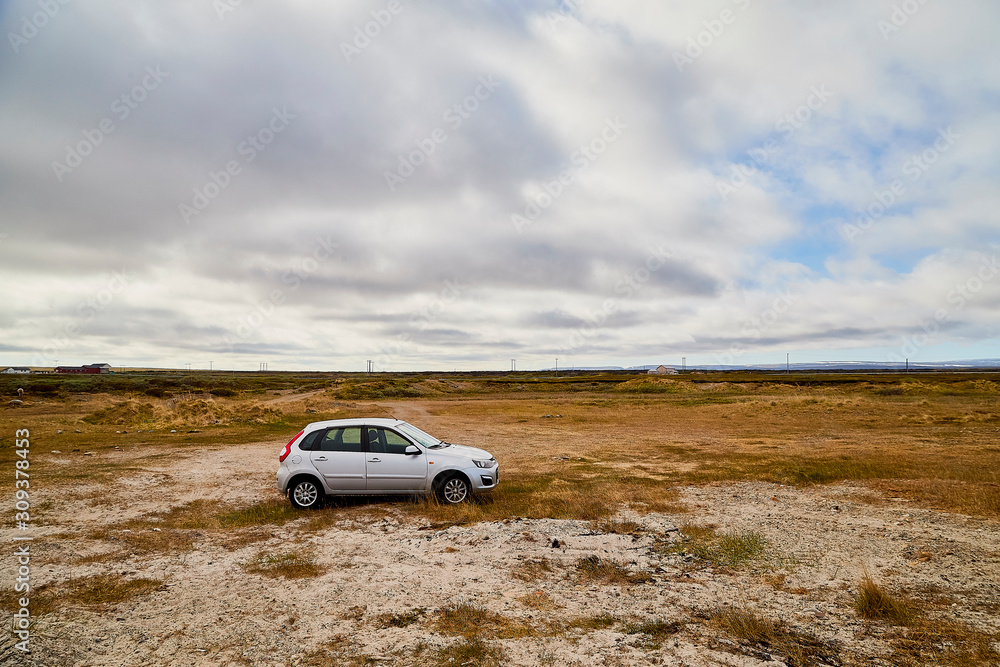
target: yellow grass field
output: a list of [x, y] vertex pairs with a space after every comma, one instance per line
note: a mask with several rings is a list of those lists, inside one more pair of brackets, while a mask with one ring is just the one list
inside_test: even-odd
[[[818, 503], [907, 526], [919, 512], [927, 535], [944, 523], [968, 529], [969, 582], [997, 569], [996, 530], [1000, 516], [1000, 386], [995, 375], [834, 376], [690, 375], [668, 378], [625, 375], [439, 374], [384, 376], [302, 374], [122, 374], [106, 379], [13, 379], [4, 390], [0, 437], [0, 490], [9, 499], [15, 494], [15, 430], [28, 429], [33, 580], [34, 647], [53, 664], [259, 664], [460, 664], [655, 664], [685, 657], [737, 655], [754, 665], [770, 649], [792, 664], [998, 664], [998, 595], [945, 589], [935, 577], [896, 577], [907, 558], [927, 568], [956, 567], [943, 547], [913, 547], [916, 528], [899, 539], [908, 542], [877, 575], [913, 610], [905, 624], [864, 617], [853, 606], [864, 582], [878, 586], [865, 569], [891, 552], [846, 556], [835, 567], [838, 586], [816, 584], [824, 557], [802, 536], [787, 557], [780, 553], [781, 530], [761, 522], [786, 500], [790, 518]], [[321, 545], [335, 530], [362, 540], [342, 557], [363, 568], [366, 527], [387, 520], [416, 540], [514, 525], [592, 527], [577, 533], [612, 541], [629, 536], [642, 548], [638, 566], [580, 546], [577, 560], [544, 560], [548, 538], [529, 540], [514, 572], [531, 571], [514, 613], [467, 599], [457, 608], [443, 601], [357, 613], [338, 607], [340, 627], [406, 627], [420, 638], [381, 647], [388, 663], [350, 632], [312, 630], [296, 647], [277, 648], [273, 662], [238, 647], [257, 640], [235, 638], [197, 652], [182, 640], [191, 628], [173, 627], [174, 654], [140, 648], [132, 659], [125, 647], [147, 628], [80, 654], [59, 631], [108, 632], [96, 618], [133, 611], [180, 590], [170, 563], [205, 560], [197, 554], [220, 553], [233, 565], [217, 581], [254, 580], [262, 594], [292, 599], [311, 582], [328, 582], [341, 571]], [[297, 513], [273, 488], [279, 447], [309, 421], [362, 415], [399, 417], [445, 440], [487, 448], [501, 462], [501, 485], [491, 496], [454, 508], [419, 499], [340, 500], [317, 512]], [[666, 578], [704, 578], [707, 591], [725, 577], [749, 578], [775, 595], [811, 596], [847, 619], [822, 636], [785, 618], [762, 618], [753, 597], [739, 600], [749, 617], [720, 612], [705, 601], [687, 600], [684, 614], [641, 612], [642, 604], [590, 616], [570, 613], [555, 593], [585, 586], [645, 590]], [[13, 565], [4, 563], [4, 613], [14, 612]], [[821, 539], [848, 552], [858, 536], [826, 530]], [[17, 534], [12, 501], [2, 537], [9, 545]], [[19, 658], [9, 641], [0, 645], [0, 661]], [[18, 381], [26, 388], [19, 407], [8, 406]], [[257, 601], [232, 613], [260, 619]], [[459, 539], [444, 556], [457, 559], [465, 548]], [[565, 583], [532, 589], [531, 582], [548, 578]], [[443, 628], [464, 618], [454, 641]], [[740, 637], [747, 618], [761, 631]], [[673, 529], [650, 528], [668, 519]], [[625, 656], [615, 642], [631, 645]]]

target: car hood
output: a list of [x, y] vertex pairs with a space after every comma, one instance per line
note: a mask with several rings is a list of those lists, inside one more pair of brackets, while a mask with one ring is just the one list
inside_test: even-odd
[[451, 446], [441, 449], [433, 451], [449, 455], [457, 456], [465, 458], [481, 460], [488, 460], [494, 457], [488, 452], [478, 448], [462, 445], [451, 444]]

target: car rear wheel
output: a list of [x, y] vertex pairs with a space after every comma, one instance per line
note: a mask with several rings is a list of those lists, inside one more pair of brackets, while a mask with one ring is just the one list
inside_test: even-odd
[[463, 478], [459, 476], [455, 476], [448, 479], [439, 487], [439, 496], [443, 502], [450, 504], [457, 504], [466, 501], [470, 495], [470, 490], [468, 482]]
[[324, 495], [315, 480], [309, 479], [303, 479], [294, 483], [289, 493], [289, 498], [293, 506], [299, 509], [314, 509], [318, 507]]

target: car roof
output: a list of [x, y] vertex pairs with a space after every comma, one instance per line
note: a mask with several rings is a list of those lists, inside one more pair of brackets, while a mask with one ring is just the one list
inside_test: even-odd
[[350, 419], [343, 419], [329, 420], [311, 423], [307, 425], [305, 430], [315, 430], [319, 428], [344, 427], [353, 426], [368, 426], [387, 427], [407, 423], [402, 420], [385, 418], [352, 418]]

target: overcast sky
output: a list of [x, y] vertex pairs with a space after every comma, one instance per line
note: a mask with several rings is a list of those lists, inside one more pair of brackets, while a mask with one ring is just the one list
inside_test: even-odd
[[378, 370], [501, 369], [593, 365], [753, 363], [845, 359], [920, 361], [1000, 357], [1000, 5], [994, 0], [728, 0], [426, 1], [38, 0], [0, 3], [4, 41], [0, 63], [0, 365], [110, 364], [199, 368], [363, 370], [370, 359]]

